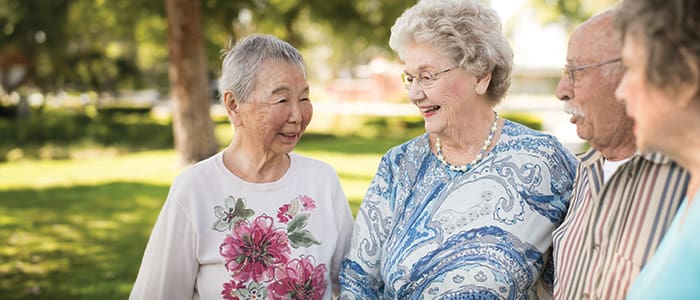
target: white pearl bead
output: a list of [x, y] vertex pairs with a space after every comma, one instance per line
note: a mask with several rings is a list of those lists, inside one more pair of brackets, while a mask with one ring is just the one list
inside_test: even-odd
[[498, 125], [498, 114], [494, 111], [495, 119], [492, 125], [488, 136], [484, 143], [484, 146], [480, 149], [480, 153], [476, 155], [475, 159], [469, 163], [465, 165], [459, 166], [455, 166], [451, 164], [446, 161], [442, 152], [440, 139], [436, 137], [435, 146], [438, 160], [452, 171], [456, 171], [465, 172], [482, 159], [484, 154], [490, 145], [497, 129]]

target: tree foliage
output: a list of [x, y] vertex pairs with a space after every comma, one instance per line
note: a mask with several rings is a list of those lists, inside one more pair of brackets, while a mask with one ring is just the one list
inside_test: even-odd
[[571, 31], [577, 25], [594, 15], [606, 9], [614, 7], [620, 0], [598, 0], [594, 1], [576, 0], [529, 0], [531, 4], [535, 7], [538, 17], [544, 23], [562, 23]]
[[[49, 76], [56, 71], [58, 62], [65, 61], [66, 54], [64, 50], [67, 44], [64, 27], [67, 23], [67, 0], [46, 1], [34, 0], [5, 0], [0, 2], [0, 59], [2, 71], [16, 63], [22, 64], [28, 67], [27, 77], [33, 78], [40, 85], [51, 85], [55, 83]], [[10, 90], [16, 88], [12, 86]]]
[[[24, 83], [33, 85], [45, 91], [66, 90], [107, 92], [122, 89], [135, 89], [147, 87], [156, 87], [167, 92], [168, 51], [167, 46], [167, 22], [163, 0], [122, 0], [118, 1], [100, 0], [0, 0], [0, 68], [4, 59], [21, 56], [28, 60], [30, 70]], [[390, 28], [397, 16], [416, 1], [398, 0], [364, 0], [354, 1], [332, 0], [202, 0], [201, 7], [207, 68], [210, 76], [215, 77], [220, 65], [220, 49], [227, 47], [230, 40], [236, 40], [247, 33], [256, 32], [275, 34], [302, 49], [320, 44], [332, 48], [331, 65], [346, 66], [368, 59], [362, 54], [385, 51]]]

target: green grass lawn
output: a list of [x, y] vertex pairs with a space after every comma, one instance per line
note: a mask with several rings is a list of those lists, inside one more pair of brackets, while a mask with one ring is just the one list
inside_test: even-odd
[[177, 171], [173, 166], [174, 151], [153, 151], [101, 159], [73, 161], [34, 161], [0, 164], [0, 242], [0, 266], [0, 293], [3, 299], [126, 299], [151, 227], [168, 189], [168, 183]]

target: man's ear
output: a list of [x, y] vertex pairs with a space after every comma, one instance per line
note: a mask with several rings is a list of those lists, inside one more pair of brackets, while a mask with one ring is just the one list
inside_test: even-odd
[[223, 103], [230, 121], [235, 125], [239, 125], [241, 121], [240, 118], [240, 114], [239, 109], [240, 101], [236, 97], [231, 91], [225, 91], [223, 94]]
[[487, 91], [492, 76], [491, 71], [480, 78], [477, 78], [476, 84], [474, 88], [475, 92], [479, 95], [484, 95]]

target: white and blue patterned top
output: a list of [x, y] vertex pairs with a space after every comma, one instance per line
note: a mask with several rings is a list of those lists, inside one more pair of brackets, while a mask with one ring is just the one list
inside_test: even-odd
[[576, 158], [553, 137], [506, 120], [498, 143], [484, 159], [466, 172], [450, 171], [430, 150], [427, 133], [391, 149], [384, 155], [357, 215], [350, 249], [341, 268], [341, 298], [346, 299], [533, 299], [544, 289], [551, 295], [552, 271], [549, 262], [552, 232], [562, 221], [566, 212], [574, 178]]

